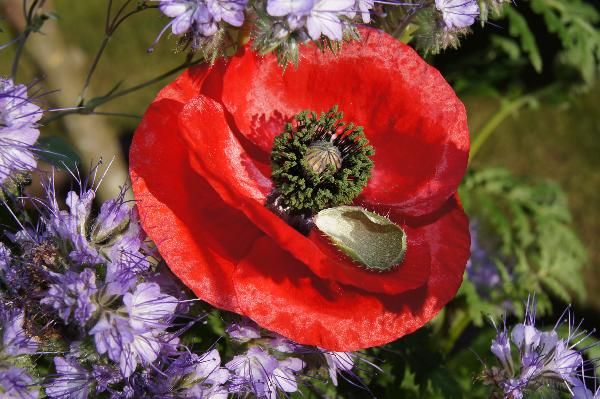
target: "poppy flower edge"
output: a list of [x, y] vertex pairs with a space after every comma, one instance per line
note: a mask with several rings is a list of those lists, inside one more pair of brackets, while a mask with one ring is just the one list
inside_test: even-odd
[[[468, 135], [464, 108], [446, 82], [432, 103], [445, 107], [438, 113], [426, 111], [424, 116], [405, 119], [389, 116], [390, 122], [382, 125], [350, 107], [349, 120], [364, 124], [366, 133], [383, 126], [394, 130], [404, 120], [409, 127], [422, 122], [421, 133], [437, 122], [445, 132], [429, 135], [420, 141], [411, 135], [411, 151], [432, 151], [441, 165], [417, 177], [427, 180], [427, 173], [434, 173], [433, 183], [407, 185], [407, 190], [422, 199], [424, 205], [420, 206], [408, 195], [396, 204], [371, 194], [384, 185], [380, 182], [365, 190], [357, 201], [365, 207], [388, 214], [408, 231], [409, 251], [404, 263], [396, 271], [378, 275], [358, 268], [336, 251], [322, 250], [311, 238], [300, 235], [264, 207], [255, 207], [269, 187], [265, 182], [251, 181], [257, 191], [248, 198], [240, 198], [239, 187], [226, 187], [231, 177], [208, 171], [203, 163], [222, 160], [214, 157], [227, 157], [226, 148], [217, 143], [211, 156], [202, 145], [192, 145], [198, 138], [185, 131], [200, 123], [194, 112], [212, 105], [232, 140], [237, 140], [243, 153], [263, 175], [268, 172], [266, 147], [275, 130], [304, 103], [299, 102], [278, 115], [283, 120], [255, 117], [247, 123], [238, 123], [241, 115], [231, 103], [230, 90], [237, 68], [245, 62], [271, 63], [270, 55], [261, 60], [248, 50], [230, 62], [188, 70], [159, 93], [136, 132], [131, 148], [130, 171], [142, 225], [173, 272], [202, 299], [217, 307], [247, 316], [266, 328], [302, 343], [339, 351], [346, 351], [384, 344], [416, 330], [432, 318], [455, 294], [461, 283], [470, 243], [467, 218], [453, 193], [464, 171], [468, 154]], [[312, 63], [324, 63], [320, 71], [327, 74], [329, 63], [344, 57], [344, 49], [337, 59], [306, 46], [298, 73], [310, 73], [300, 70], [307, 57], [316, 56]], [[262, 91], [276, 100], [288, 83], [278, 69], [270, 84], [267, 77], [253, 81], [272, 86]], [[385, 34], [368, 30], [367, 46], [389, 39], [372, 37]], [[398, 129], [385, 133], [391, 144], [398, 145]], [[375, 167], [392, 163], [384, 148], [384, 156], [375, 160]], [[427, 86], [439, 85], [440, 75], [436, 70]], [[425, 249], [409, 258], [411, 246], [422, 245]], [[412, 173], [418, 166], [405, 161], [404, 173]], [[350, 58], [360, 56], [356, 43], [349, 53]], [[401, 56], [419, 57], [402, 46]], [[433, 67], [417, 65], [425, 75]], [[451, 126], [442, 127], [449, 120], [453, 111], [455, 115]], [[418, 101], [427, 101], [427, 94], [420, 93]], [[420, 58], [407, 64], [426, 64]], [[307, 249], [317, 248], [316, 252], [304, 254]], [[436, 181], [447, 179], [443, 185]]]

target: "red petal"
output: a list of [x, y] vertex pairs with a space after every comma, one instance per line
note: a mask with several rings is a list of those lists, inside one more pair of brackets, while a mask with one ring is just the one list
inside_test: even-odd
[[[253, 160], [244, 149], [229, 128], [221, 105], [207, 97], [201, 96], [189, 101], [180, 116], [180, 128], [190, 150], [192, 167], [202, 175], [229, 205], [240, 210], [279, 245], [299, 260], [306, 264], [319, 277], [358, 287], [364, 290], [379, 293], [396, 294], [422, 286], [428, 279], [430, 271], [430, 259], [427, 241], [420, 237], [422, 233], [408, 225], [403, 226], [408, 236], [409, 247], [404, 262], [394, 271], [382, 274], [371, 272], [361, 269], [348, 258], [342, 255], [329, 244], [322, 241], [317, 233], [308, 238], [296, 231], [264, 206], [265, 200], [271, 189], [270, 182], [259, 170]], [[271, 267], [280, 268], [280, 264], [271, 264]]]
[[314, 345], [336, 351], [350, 351], [385, 344], [414, 331], [429, 321], [455, 294], [461, 283], [465, 265], [469, 255], [469, 238], [468, 221], [459, 205], [452, 199], [447, 204], [446, 213], [435, 222], [424, 227], [424, 237], [432, 244], [432, 274], [426, 286], [400, 295], [376, 295], [349, 287], [342, 286], [317, 278], [302, 264], [295, 260], [273, 241], [263, 238], [257, 240], [250, 254], [237, 268], [234, 277], [234, 284], [243, 312], [263, 327], [272, 330], [303, 344]]
[[339, 54], [333, 55], [329, 51], [323, 52], [313, 45], [301, 45], [299, 67], [288, 67], [284, 73], [274, 55], [260, 56], [248, 49], [232, 59], [225, 73], [223, 88], [223, 103], [232, 114], [238, 129], [252, 142], [266, 153], [270, 153], [273, 138], [282, 131], [283, 124], [300, 111], [308, 109], [323, 112], [338, 103], [346, 120], [364, 126], [366, 135], [376, 149], [374, 173], [362, 196], [363, 201], [402, 208], [405, 214], [420, 215], [434, 211], [455, 192], [466, 168], [469, 145], [469, 138], [464, 107], [451, 88], [436, 69], [426, 64], [412, 49], [385, 33], [372, 29], [361, 29], [362, 41], [345, 44]]
[[130, 154], [130, 170], [133, 188], [143, 228], [156, 244], [160, 253], [174, 273], [201, 298], [215, 306], [240, 313], [231, 279], [235, 266], [248, 252], [253, 242], [262, 234], [242, 213], [227, 206], [204, 180], [191, 170], [187, 162], [187, 154], [180, 137], [176, 132], [177, 118], [183, 105], [167, 98], [173, 97], [170, 90], [161, 92], [162, 100], [155, 101], [147, 111], [134, 137]]

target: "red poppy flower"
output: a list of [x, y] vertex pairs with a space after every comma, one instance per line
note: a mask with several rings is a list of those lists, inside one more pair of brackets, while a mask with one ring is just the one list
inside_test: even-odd
[[[299, 67], [282, 70], [274, 56], [259, 56], [248, 47], [227, 62], [192, 68], [162, 90], [147, 111], [135, 135], [131, 149], [130, 170], [142, 224], [173, 272], [201, 298], [217, 307], [244, 315], [266, 328], [302, 343], [343, 352], [384, 344], [424, 326], [455, 294], [461, 282], [470, 246], [468, 222], [455, 193], [466, 167], [469, 139], [464, 107], [439, 72], [424, 62], [412, 49], [378, 30], [361, 29], [362, 40], [346, 44], [338, 55], [323, 52], [313, 45], [301, 46]], [[337, 103], [345, 119], [363, 126], [365, 135], [375, 150], [374, 165], [369, 182], [354, 204], [386, 216], [405, 231], [408, 245], [403, 262], [391, 271], [376, 273], [360, 268], [313, 229], [307, 236], [300, 233], [264, 205], [272, 188], [270, 154], [274, 138], [282, 132], [284, 124], [302, 110], [326, 111]]]

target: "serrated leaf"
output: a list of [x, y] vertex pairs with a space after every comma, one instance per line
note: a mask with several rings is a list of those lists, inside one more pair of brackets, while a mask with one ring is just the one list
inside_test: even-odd
[[531, 64], [539, 74], [542, 70], [542, 59], [534, 36], [528, 25], [527, 20], [517, 11], [514, 8], [506, 7], [505, 14], [509, 20], [509, 32], [511, 36], [519, 38], [523, 49], [528, 55]]

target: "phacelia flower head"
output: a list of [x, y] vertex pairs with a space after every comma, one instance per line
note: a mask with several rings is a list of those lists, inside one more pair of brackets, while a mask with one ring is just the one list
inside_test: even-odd
[[12, 80], [0, 78], [0, 185], [14, 172], [33, 170], [37, 164], [33, 152], [33, 145], [37, 140], [40, 134], [36, 124], [42, 116], [43, 111], [28, 96], [26, 85], [15, 85]]
[[443, 21], [445, 28], [449, 30], [465, 28], [471, 26], [479, 15], [479, 6], [476, 0], [435, 0], [436, 9], [441, 12]]
[[118, 363], [123, 377], [130, 377], [139, 364], [148, 365], [155, 361], [163, 348], [170, 347], [170, 343], [173, 339], [172, 335], [166, 331], [175, 315], [175, 311], [178, 301], [173, 297], [161, 293], [158, 285], [154, 283], [141, 283], [131, 292], [126, 293], [122, 299], [124, 305], [122, 309], [113, 310], [105, 309], [94, 326], [90, 329], [89, 334], [93, 335], [96, 348], [99, 354], [106, 354], [113, 361]]
[[0, 368], [0, 393], [2, 397], [7, 398], [30, 399], [37, 399], [39, 396], [39, 389], [36, 385], [33, 378], [28, 373], [26, 370], [16, 367], [11, 367], [6, 369]]
[[55, 369], [56, 373], [45, 386], [45, 391], [48, 397], [54, 399], [88, 399], [91, 382], [91, 373], [79, 364], [76, 359], [69, 357], [65, 358], [57, 356], [54, 360]]
[[69, 271], [63, 274], [53, 273], [55, 282], [50, 285], [47, 295], [41, 301], [41, 303], [52, 306], [63, 320], [68, 323], [72, 317], [79, 325], [83, 326], [90, 318], [97, 307], [91, 297], [97, 292], [96, 281], [96, 276], [93, 270], [86, 268], [80, 273]]
[[461, 282], [469, 251], [468, 221], [455, 194], [467, 164], [469, 140], [464, 107], [445, 80], [410, 48], [383, 32], [361, 27], [362, 40], [348, 43], [335, 57], [310, 44], [301, 47], [299, 68], [282, 70], [275, 55], [262, 56], [247, 46], [229, 61], [190, 69], [156, 96], [137, 131], [131, 149], [130, 173], [142, 225], [173, 272], [199, 297], [217, 307], [246, 316], [262, 327], [302, 344], [343, 352], [388, 343], [423, 326], [454, 296]]
[[471, 242], [471, 255], [466, 267], [467, 275], [469, 279], [476, 287], [480, 292], [484, 293], [498, 286], [502, 282], [500, 274], [489, 252], [482, 246], [480, 234], [480, 228], [477, 222], [472, 220], [470, 224]]
[[248, 0], [155, 0], [160, 2], [159, 8], [164, 14], [173, 19], [165, 27], [159, 36], [158, 40], [166, 29], [170, 28], [174, 35], [186, 37], [191, 44], [193, 49], [197, 50], [205, 44], [210, 42], [210, 38], [216, 35], [223, 22], [235, 27], [240, 27], [244, 21], [244, 10]]
[[254, 393], [257, 397], [275, 399], [279, 397], [281, 392], [290, 393], [298, 390], [295, 374], [304, 367], [304, 363], [299, 358], [289, 358], [279, 361], [260, 347], [250, 347], [246, 353], [235, 357], [224, 366], [234, 374], [231, 390], [242, 393], [247, 392]]
[[0, 302], [0, 331], [1, 337], [0, 354], [11, 356], [16, 356], [36, 353], [39, 343], [35, 338], [30, 336], [24, 329], [25, 315], [22, 310], [12, 309]]
[[[570, 310], [566, 310], [552, 330], [542, 331], [535, 326], [535, 306], [532, 302], [527, 307], [524, 323], [515, 324], [510, 334], [505, 325], [498, 329], [497, 336], [492, 340], [491, 350], [501, 364], [501, 368], [491, 368], [488, 372], [489, 382], [495, 385], [506, 397], [515, 398], [525, 397], [529, 393], [537, 391], [546, 387], [561, 386], [574, 392], [586, 392], [580, 390], [582, 373], [586, 366], [582, 353], [574, 346], [586, 337], [586, 333], [575, 326]], [[568, 325], [568, 334], [567, 338], [561, 338], [557, 331], [558, 326], [564, 322], [563, 318], [565, 314]]]

